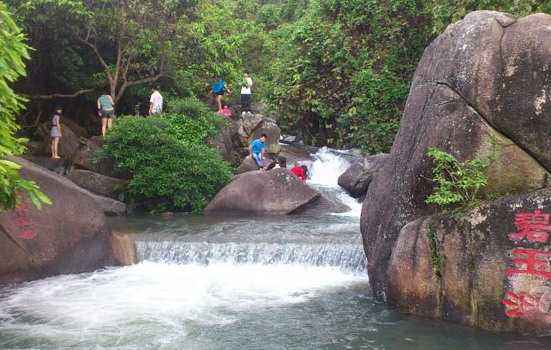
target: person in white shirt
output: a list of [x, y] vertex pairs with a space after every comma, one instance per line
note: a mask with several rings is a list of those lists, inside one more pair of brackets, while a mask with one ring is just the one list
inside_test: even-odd
[[156, 89], [152, 89], [152, 94], [150, 98], [150, 102], [149, 115], [153, 115], [162, 113], [163, 105], [163, 98], [159, 91]]
[[248, 72], [246, 72], [242, 83], [241, 94], [241, 103], [242, 111], [251, 111], [252, 89], [253, 82], [251, 77]]

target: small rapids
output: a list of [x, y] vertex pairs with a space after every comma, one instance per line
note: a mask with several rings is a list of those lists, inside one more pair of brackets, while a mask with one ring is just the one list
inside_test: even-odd
[[134, 266], [109, 268], [91, 273], [58, 276], [0, 289], [0, 349], [52, 350], [63, 349], [178, 350], [382, 349], [485, 349], [513, 349], [516, 345], [506, 339], [450, 325], [405, 318], [372, 299], [369, 293], [366, 261], [359, 232], [361, 205], [338, 187], [337, 178], [350, 164], [349, 156], [332, 150], [321, 148], [310, 165], [311, 178], [308, 183], [330, 198], [341, 202], [351, 209], [345, 213], [329, 213], [325, 215], [254, 218], [210, 218], [199, 216], [183, 215], [167, 221], [154, 217], [132, 217], [111, 221], [115, 230], [134, 233], [140, 262]]
[[334, 267], [340, 270], [359, 273], [366, 273], [366, 262], [364, 250], [359, 245], [329, 244], [283, 244], [265, 243], [261, 244], [245, 243], [212, 243], [202, 242], [140, 241], [138, 245], [139, 260], [184, 264], [195, 264], [208, 265], [220, 263], [237, 265], [244, 264], [277, 265], [277, 264], [314, 266], [325, 267]]

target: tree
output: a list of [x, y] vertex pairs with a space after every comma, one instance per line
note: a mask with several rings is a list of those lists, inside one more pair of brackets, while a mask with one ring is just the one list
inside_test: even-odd
[[[170, 56], [169, 51], [176, 33], [177, 20], [192, 3], [188, 1], [164, 0], [159, 1], [123, 0], [66, 0], [62, 1], [46, 0], [9, 0], [25, 30], [30, 33], [30, 44], [37, 49], [31, 65], [38, 70], [32, 78], [41, 81], [46, 77], [54, 83], [44, 82], [49, 91], [32, 94], [35, 98], [48, 99], [64, 97], [75, 97], [108, 86], [110, 94], [116, 102], [120, 101], [127, 89], [136, 85], [155, 82], [167, 74]], [[63, 86], [73, 91], [58, 93], [59, 86]]]
[[139, 84], [155, 82], [165, 75], [168, 55], [167, 51], [176, 32], [176, 22], [182, 7], [178, 1], [155, 1], [127, 0], [111, 1], [101, 0], [87, 2], [88, 14], [85, 28], [77, 34], [79, 42], [90, 48], [103, 68], [103, 72], [109, 84], [111, 95], [116, 103], [120, 100], [127, 88]]
[[14, 137], [18, 127], [13, 116], [21, 110], [23, 99], [16, 95], [9, 85], [25, 74], [25, 66], [23, 60], [28, 58], [28, 48], [24, 43], [24, 37], [9, 14], [5, 5], [0, 2], [0, 46], [0, 210], [11, 209], [17, 204], [18, 194], [22, 191], [27, 192], [33, 203], [38, 207], [43, 203], [50, 203], [49, 199], [39, 191], [37, 186], [34, 182], [22, 179], [19, 173], [20, 165], [6, 158], [22, 153], [24, 149], [24, 140]]

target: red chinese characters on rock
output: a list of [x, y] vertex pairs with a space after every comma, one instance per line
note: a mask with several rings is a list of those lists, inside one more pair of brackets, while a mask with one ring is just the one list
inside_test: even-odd
[[540, 210], [536, 210], [532, 213], [518, 213], [515, 218], [515, 225], [518, 231], [507, 236], [513, 241], [518, 242], [526, 239], [532, 243], [545, 243], [548, 241], [551, 230], [551, 226], [550, 222], [551, 214], [545, 214]]
[[534, 249], [519, 249], [521, 248], [512, 250], [514, 268], [507, 269], [506, 273], [508, 277], [520, 274], [542, 277], [546, 279], [551, 279], [551, 252], [546, 252]]
[[20, 231], [17, 233], [17, 237], [23, 239], [28, 240], [36, 238], [36, 233], [34, 229], [32, 224], [28, 218], [27, 215], [29, 208], [27, 204], [22, 202], [16, 206], [15, 213], [15, 224]]
[[503, 305], [505, 305], [506, 309], [505, 313], [507, 317], [514, 318], [524, 317], [528, 313], [537, 311], [538, 301], [532, 296], [525, 293], [520, 293], [506, 292], [506, 298], [502, 302]]
[[[502, 303], [505, 307], [506, 316], [512, 318], [539, 318], [551, 323], [551, 288], [548, 284], [551, 279], [551, 252], [544, 249], [533, 249], [521, 247], [511, 250], [512, 266], [505, 271], [508, 278], [534, 277], [541, 281], [538, 286], [528, 291], [507, 291]], [[508, 235], [509, 239], [517, 244], [521, 242], [536, 244], [543, 244], [548, 243], [551, 232], [551, 214], [543, 213], [540, 209], [533, 212], [516, 214], [514, 223], [518, 231]]]

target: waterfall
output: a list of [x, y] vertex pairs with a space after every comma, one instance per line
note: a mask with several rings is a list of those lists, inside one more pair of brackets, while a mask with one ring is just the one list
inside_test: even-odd
[[323, 147], [316, 153], [312, 155], [314, 160], [309, 167], [310, 177], [308, 181], [309, 185], [334, 198], [350, 208], [348, 212], [336, 214], [337, 215], [359, 218], [361, 214], [361, 210], [362, 204], [347, 194], [338, 184], [338, 177], [345, 172], [351, 164], [349, 160], [352, 157], [346, 153]]
[[354, 244], [311, 244], [297, 243], [287, 244], [265, 243], [217, 243], [195, 242], [165, 241], [138, 241], [137, 246], [140, 261], [149, 261], [169, 263], [209, 265], [215, 263], [246, 264], [253, 264], [270, 265], [281, 264], [336, 267], [344, 271], [357, 272], [366, 272], [366, 260], [364, 252], [360, 245]]

